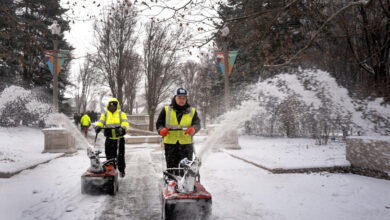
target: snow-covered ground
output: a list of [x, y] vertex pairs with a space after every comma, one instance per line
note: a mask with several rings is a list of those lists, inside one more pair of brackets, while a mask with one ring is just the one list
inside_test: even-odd
[[273, 174], [222, 153], [212, 154], [201, 170], [203, 183], [213, 196], [213, 213], [216, 219], [316, 219], [344, 219], [348, 220], [363, 219], [389, 219], [390, 213], [390, 181], [349, 174], [316, 173], [312, 174]]
[[331, 142], [327, 145], [315, 145], [315, 140], [311, 139], [297, 138], [293, 139], [285, 138], [268, 138], [247, 136], [245, 137], [241, 137], [239, 143], [242, 149], [238, 151], [236, 150], [224, 150], [227, 152], [246, 159], [247, 160], [269, 169], [290, 169], [313, 168], [322, 168], [338, 166], [350, 166], [350, 163], [346, 159], [346, 154], [345, 143]]
[[5, 128], [0, 127], [0, 138], [1, 142], [0, 149], [0, 173], [4, 173], [4, 174], [17, 172], [18, 171], [52, 159], [63, 155], [59, 153], [55, 154], [41, 154], [44, 149], [44, 136], [41, 130], [27, 127]]
[[[314, 173], [313, 174], [274, 174], [228, 155], [226, 152], [216, 152], [209, 155], [201, 167], [201, 180], [208, 191], [213, 195], [213, 219], [387, 219], [390, 216], [390, 181], [350, 174]], [[97, 196], [83, 195], [80, 193], [80, 176], [90, 164], [85, 150], [78, 150], [78, 154], [69, 157], [61, 157], [28, 170], [26, 170], [8, 179], [0, 179], [0, 219], [103, 219], [108, 216], [114, 219], [137, 219], [137, 215], [130, 214], [138, 210], [138, 216], [149, 216], [149, 219], [158, 219], [158, 196], [143, 195], [143, 192], [157, 194], [156, 187], [150, 187], [150, 181], [155, 181], [157, 186], [162, 168], [162, 155], [158, 145], [126, 145], [127, 150], [126, 159], [128, 164], [127, 177], [120, 179], [120, 191], [116, 198], [107, 195], [97, 195]], [[233, 153], [259, 164], [283, 165], [284, 167], [297, 167], [308, 164], [305, 160], [314, 162], [318, 160], [317, 166], [346, 163], [343, 144], [332, 144], [326, 147], [314, 145], [314, 140], [276, 138], [240, 137], [241, 150], [228, 152]], [[23, 142], [24, 150], [35, 148], [35, 153], [30, 154], [45, 157], [45, 154], [40, 154], [43, 148], [43, 141], [38, 130], [23, 129], [19, 136], [30, 137], [28, 141], [20, 142], [8, 142], [8, 148], [2, 148], [2, 152], [8, 155], [14, 153], [13, 158], [19, 158], [17, 154], [25, 154], [21, 151], [14, 151], [11, 149]], [[113, 207], [113, 214], [104, 214], [111, 203], [121, 207]], [[9, 140], [4, 138], [10, 131], [2, 129], [0, 131], [1, 140]], [[12, 162], [15, 167], [21, 167], [25, 160], [15, 160]], [[98, 146], [103, 146], [103, 138], [98, 139]], [[133, 205], [141, 200], [144, 202], [135, 207]], [[147, 212], [153, 212], [152, 215], [147, 215]], [[140, 212], [145, 212], [144, 215], [139, 215]], [[144, 169], [142, 167], [150, 167], [150, 169]], [[120, 204], [114, 203], [118, 199]], [[131, 210], [124, 207], [133, 207]], [[148, 209], [152, 203], [152, 209]], [[148, 202], [145, 199], [153, 200]]]

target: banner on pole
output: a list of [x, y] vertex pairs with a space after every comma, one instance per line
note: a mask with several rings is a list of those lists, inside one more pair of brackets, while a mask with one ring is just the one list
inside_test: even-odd
[[[233, 67], [237, 56], [238, 55], [238, 51], [228, 51], [229, 58], [228, 63], [228, 69], [229, 67], [228, 75], [230, 76]], [[224, 67], [225, 63], [224, 56], [224, 52], [220, 52], [216, 51], [214, 53], [217, 59], [222, 72], [222, 75], [224, 75]]]
[[[58, 50], [57, 57], [57, 75], [59, 75], [61, 68], [66, 58], [69, 58], [69, 50]], [[50, 72], [53, 74], [54, 52], [53, 50], [46, 50], [48, 51], [44, 51], [46, 59]]]

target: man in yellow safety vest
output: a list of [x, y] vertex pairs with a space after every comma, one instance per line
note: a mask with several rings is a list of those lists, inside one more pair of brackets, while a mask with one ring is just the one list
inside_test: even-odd
[[[178, 88], [169, 106], [165, 106], [161, 111], [156, 123], [156, 128], [159, 134], [164, 137], [165, 155], [167, 168], [176, 168], [181, 160], [185, 158], [192, 160], [194, 150], [193, 146], [192, 137], [201, 129], [200, 120], [196, 111], [196, 110], [189, 105], [187, 101], [187, 91], [183, 88]], [[176, 171], [174, 174], [179, 175]]]
[[98, 122], [96, 123], [95, 132], [98, 133], [104, 128], [104, 134], [106, 138], [105, 145], [105, 153], [108, 160], [117, 157], [117, 144], [119, 140], [118, 164], [118, 168], [121, 177], [125, 177], [125, 166], [126, 168], [125, 159], [125, 141], [123, 136], [125, 135], [129, 127], [129, 125], [126, 114], [120, 111], [120, 106], [119, 101], [115, 98], [111, 98], [107, 104], [107, 113], [102, 114]]
[[81, 130], [83, 134], [84, 132], [85, 137], [87, 137], [88, 129], [89, 128], [91, 124], [91, 120], [86, 111], [83, 116], [82, 116], [80, 120]]

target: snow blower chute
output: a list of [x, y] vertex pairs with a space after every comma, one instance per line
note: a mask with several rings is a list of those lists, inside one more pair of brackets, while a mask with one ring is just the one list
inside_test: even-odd
[[[190, 161], [185, 157], [179, 164], [179, 168], [169, 168], [164, 172], [163, 172], [166, 185], [163, 189], [162, 201], [163, 205], [162, 215], [163, 219], [167, 219], [171, 220], [176, 219], [203, 219], [201, 220], [211, 219], [212, 211], [212, 197], [210, 193], [206, 191], [206, 190], [200, 182], [199, 170], [200, 164], [199, 159], [194, 156], [194, 160]], [[182, 176], [173, 174], [174, 172], [183, 173], [185, 174]]]
[[[112, 158], [101, 163], [100, 158], [107, 158], [100, 156], [101, 151], [92, 149], [91, 147], [87, 147], [87, 154], [90, 160], [90, 166], [87, 170], [81, 177], [81, 194], [96, 194], [107, 193], [111, 195], [115, 195], [119, 188], [118, 179], [117, 162], [117, 158]], [[94, 143], [96, 144], [97, 134], [96, 134]]]

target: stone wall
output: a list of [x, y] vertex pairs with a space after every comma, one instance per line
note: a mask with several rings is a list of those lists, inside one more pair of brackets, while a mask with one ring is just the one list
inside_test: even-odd
[[135, 144], [152, 143], [161, 143], [162, 139], [161, 136], [156, 135], [154, 136], [125, 136], [125, 140], [126, 144]]
[[[134, 128], [142, 130], [148, 130], [149, 128], [149, 115], [145, 114], [135, 114], [131, 115], [127, 115], [128, 120], [130, 125]], [[154, 122], [156, 122], [158, 115], [155, 115], [154, 120]], [[154, 127], [153, 129], [155, 129]]]
[[376, 172], [380, 175], [386, 177], [390, 177], [390, 137], [366, 137], [348, 137], [346, 140], [347, 145], [346, 148], [346, 158], [352, 165], [353, 169], [372, 174]]

